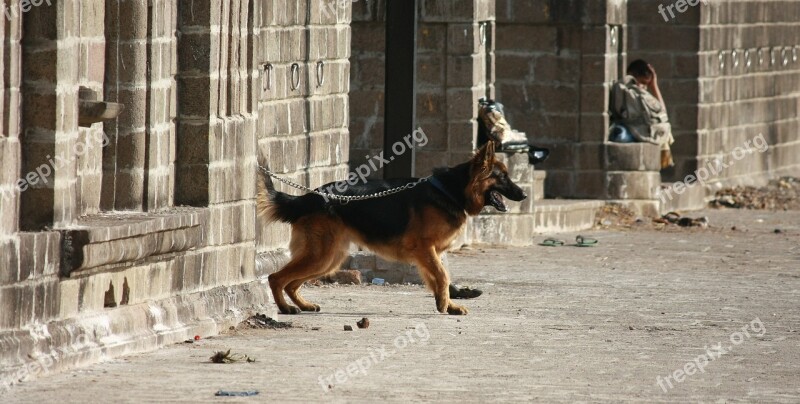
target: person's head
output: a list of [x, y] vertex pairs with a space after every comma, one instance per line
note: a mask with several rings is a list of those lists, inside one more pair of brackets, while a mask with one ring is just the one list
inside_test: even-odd
[[649, 64], [645, 61], [641, 59], [637, 59], [629, 64], [627, 70], [627, 74], [634, 77], [641, 84], [648, 84], [652, 79], [652, 74], [649, 67]]

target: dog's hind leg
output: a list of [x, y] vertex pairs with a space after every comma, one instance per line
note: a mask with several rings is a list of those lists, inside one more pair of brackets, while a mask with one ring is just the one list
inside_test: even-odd
[[299, 290], [305, 282], [321, 277], [338, 269], [347, 256], [346, 246], [343, 250], [335, 251], [330, 260], [328, 265], [324, 267], [319, 267], [321, 270], [303, 278], [292, 281], [286, 286], [285, 291], [292, 301], [303, 311], [320, 311], [320, 306], [307, 301], [299, 294]]
[[[315, 216], [302, 219], [293, 225], [290, 247], [292, 258], [290, 262], [278, 272], [269, 275], [269, 284], [276, 303], [281, 313], [286, 314], [297, 314], [302, 310], [287, 303], [283, 294], [284, 290], [290, 293], [292, 300], [297, 301], [290, 291], [289, 286], [293, 284], [302, 285], [301, 280], [310, 279], [319, 276], [321, 269], [326, 270], [330, 267], [334, 251], [328, 248], [336, 238], [332, 232], [327, 218]], [[308, 303], [305, 308], [311, 310], [317, 309]], [[300, 298], [300, 302], [306, 302]]]
[[453, 304], [449, 296], [449, 286], [450, 284], [449, 275], [434, 247], [430, 247], [422, 251], [415, 255], [417, 265], [423, 278], [426, 282], [429, 288], [433, 291], [436, 301], [437, 310], [442, 313], [446, 312], [453, 315], [465, 315], [469, 312], [465, 307]]

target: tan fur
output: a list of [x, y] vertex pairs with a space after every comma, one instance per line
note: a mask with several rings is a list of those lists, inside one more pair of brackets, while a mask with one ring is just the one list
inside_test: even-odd
[[[493, 143], [492, 146], [483, 148], [473, 157], [470, 184], [465, 191], [469, 204], [468, 208], [455, 224], [440, 210], [432, 206], [426, 207], [419, 211], [412, 211], [409, 225], [405, 233], [391, 242], [376, 242], [365, 237], [337, 218], [323, 213], [307, 216], [293, 223], [290, 247], [292, 259], [285, 267], [269, 276], [269, 284], [275, 300], [281, 312], [285, 314], [295, 314], [301, 311], [320, 311], [320, 306], [306, 301], [298, 292], [303, 283], [325, 275], [336, 270], [347, 256], [350, 243], [354, 242], [375, 252], [385, 258], [416, 265], [427, 286], [435, 295], [437, 311], [452, 314], [467, 314], [467, 309], [451, 302], [448, 288], [450, 283], [449, 274], [439, 258], [463, 229], [468, 216], [479, 213], [484, 204], [484, 194], [494, 180], [489, 177], [494, 166], [506, 170], [505, 166], [495, 160]], [[258, 214], [268, 220], [272, 218], [273, 207], [263, 186], [259, 189]], [[289, 305], [284, 298], [284, 291], [298, 307]]]
[[268, 222], [275, 222], [274, 213], [275, 206], [270, 200], [268, 192], [265, 185], [265, 174], [259, 170], [257, 182], [256, 211], [258, 217], [264, 219]]

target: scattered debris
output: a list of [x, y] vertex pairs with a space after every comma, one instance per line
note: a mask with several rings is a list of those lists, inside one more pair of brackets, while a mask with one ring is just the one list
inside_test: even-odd
[[358, 285], [362, 284], [362, 273], [358, 270], [339, 270], [331, 274], [319, 278], [320, 283], [326, 284], [331, 284], [335, 283], [342, 284], [351, 284]]
[[352, 326], [348, 325], [344, 325], [344, 331], [353, 331], [353, 330]]
[[675, 224], [682, 227], [699, 227], [704, 228], [708, 227], [709, 221], [707, 217], [694, 218], [686, 217], [681, 217], [680, 213], [674, 212], [670, 212], [659, 218], [653, 219], [653, 223], [668, 224]]
[[619, 204], [606, 204], [598, 210], [596, 215], [597, 221], [597, 225], [601, 227], [630, 227], [637, 223], [637, 214], [629, 208]]
[[715, 199], [711, 201], [711, 206], [757, 210], [800, 210], [800, 179], [793, 177], [783, 177], [770, 181], [767, 186], [758, 188], [747, 186], [739, 186], [731, 188], [722, 189], [716, 193]]
[[232, 354], [230, 348], [226, 352], [220, 351], [215, 352], [210, 358], [211, 362], [216, 363], [231, 363], [243, 361], [250, 363], [255, 362], [255, 360], [243, 354], [238, 354], [234, 353]]
[[381, 278], [375, 278], [372, 280], [372, 284], [376, 285], [381, 286], [385, 284], [385, 280]]
[[365, 317], [356, 323], [357, 327], [361, 329], [365, 329], [369, 327], [370, 323], [368, 318]]
[[220, 390], [215, 393], [215, 396], [254, 396], [259, 394], [259, 391], [255, 390], [249, 391], [228, 391]]
[[258, 313], [248, 318], [239, 325], [246, 328], [261, 329], [276, 329], [291, 328], [293, 323], [289, 322], [281, 322], [273, 319], [263, 314]]
[[321, 327], [312, 327], [311, 330], [316, 331], [321, 330]]

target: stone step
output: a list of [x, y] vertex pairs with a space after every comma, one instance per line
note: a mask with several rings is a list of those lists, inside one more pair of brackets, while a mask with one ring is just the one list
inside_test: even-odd
[[597, 211], [606, 203], [604, 201], [588, 200], [561, 200], [545, 199], [534, 203], [534, 232], [539, 233], [556, 233], [577, 231], [592, 228], [595, 224]]

